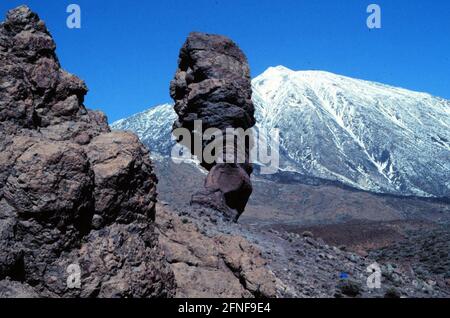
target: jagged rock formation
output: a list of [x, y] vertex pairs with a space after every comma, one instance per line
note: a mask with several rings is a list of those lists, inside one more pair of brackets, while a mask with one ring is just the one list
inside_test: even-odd
[[[83, 81], [62, 70], [55, 53], [55, 44], [43, 21], [27, 7], [23, 6], [10, 11], [5, 22], [0, 25], [0, 295], [9, 297], [26, 296], [77, 297], [141, 297], [172, 296], [174, 289], [173, 275], [158, 244], [158, 237], [154, 229], [157, 178], [154, 174], [148, 151], [132, 133], [110, 132], [105, 116], [101, 113], [88, 110], [82, 105], [87, 89]], [[67, 283], [68, 276], [67, 269], [70, 264], [78, 264], [81, 270], [81, 288], [70, 289]]]
[[[200, 158], [200, 162], [209, 172], [205, 184], [205, 190], [194, 195], [192, 200], [194, 204], [206, 205], [222, 212], [226, 218], [236, 220], [244, 210], [252, 191], [250, 176], [253, 168], [249, 162], [249, 153], [252, 143], [251, 136], [243, 145], [238, 142], [225, 143], [219, 138], [213, 140], [205, 140], [204, 136], [198, 131], [195, 121], [201, 121], [203, 131], [213, 128], [218, 130], [225, 135], [226, 128], [241, 128], [245, 130], [255, 125], [254, 108], [251, 98], [251, 86], [249, 69], [246, 58], [234, 42], [223, 36], [198, 33], [191, 33], [181, 50], [176, 75], [170, 86], [170, 93], [175, 102], [174, 108], [178, 116], [178, 120], [174, 124], [174, 128], [187, 128], [191, 133], [191, 140], [180, 139], [179, 142], [188, 148], [192, 154]], [[203, 156], [205, 148], [214, 142], [220, 142], [222, 148], [214, 154], [213, 162], [208, 162]], [[203, 145], [200, 149], [195, 149], [196, 140]], [[239, 160], [239, 153], [244, 160]], [[243, 140], [243, 136], [237, 136]]]

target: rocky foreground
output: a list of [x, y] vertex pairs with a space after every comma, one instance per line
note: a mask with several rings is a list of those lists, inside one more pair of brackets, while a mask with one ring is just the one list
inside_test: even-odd
[[[370, 290], [366, 285], [367, 267], [375, 260], [328, 245], [308, 232], [296, 233], [231, 222], [217, 206], [174, 202], [157, 203], [156, 190], [157, 179], [148, 151], [132, 133], [111, 132], [103, 114], [86, 109], [82, 102], [88, 90], [82, 81], [62, 69], [55, 54], [55, 44], [43, 22], [25, 6], [9, 11], [6, 21], [0, 27], [0, 297], [450, 297], [447, 287], [434, 284], [427, 277], [388, 263], [381, 264], [383, 276], [381, 289]], [[80, 285], [72, 286], [70, 266], [75, 264], [80, 270]], [[387, 250], [382, 255], [390, 255], [393, 251]], [[201, 187], [203, 181], [200, 177], [197, 186]]]
[[[449, 285], [443, 280], [438, 280], [427, 272], [416, 271], [416, 266], [409, 264], [400, 264], [392, 258], [381, 258], [375, 254], [367, 257], [347, 249], [343, 246], [333, 246], [328, 244], [321, 238], [308, 231], [297, 233], [281, 230], [269, 229], [254, 225], [238, 224], [229, 224], [220, 217], [212, 218], [210, 212], [196, 214], [189, 205], [173, 207], [167, 203], [163, 202], [157, 206], [157, 223], [161, 233], [161, 242], [178, 282], [177, 297], [252, 297], [351, 298], [358, 297], [369, 298], [380, 297], [395, 298], [450, 297]], [[376, 260], [380, 262], [381, 272], [381, 289], [370, 289], [367, 284], [367, 279], [371, 273], [367, 272], [367, 267], [373, 264]]]
[[[9, 11], [6, 21], [0, 25], [0, 272], [0, 297], [115, 297], [234, 296], [244, 297], [275, 296], [274, 285], [265, 261], [259, 256], [259, 251], [242, 237], [223, 234], [212, 239], [196, 229], [185, 229], [184, 219], [172, 213], [159, 213], [159, 231], [155, 230], [156, 179], [149, 153], [134, 134], [123, 132], [111, 132], [104, 114], [85, 109], [83, 102], [87, 89], [83, 81], [62, 69], [55, 54], [56, 46], [43, 21], [26, 6]], [[195, 261], [178, 262], [179, 255], [188, 249], [187, 242], [201, 246], [203, 259], [197, 269]], [[202, 274], [201, 265], [208, 267], [208, 284], [213, 283], [213, 288], [206, 289], [205, 281], [193, 287], [192, 278]], [[77, 285], [73, 265], [79, 268], [80, 279]], [[178, 245], [182, 246], [183, 252], [175, 250]], [[204, 292], [196, 292], [195, 288], [199, 288]]]
[[[158, 244], [158, 237], [154, 227], [157, 179], [154, 174], [148, 151], [132, 133], [111, 132], [104, 114], [86, 109], [82, 103], [88, 89], [82, 80], [62, 69], [55, 54], [55, 44], [43, 21], [26, 7], [22, 6], [9, 12], [6, 21], [0, 25], [0, 289], [0, 296], [7, 297], [166, 297], [174, 295], [175, 285], [173, 274]], [[70, 264], [80, 266], [81, 288], [69, 288], [67, 282]]]

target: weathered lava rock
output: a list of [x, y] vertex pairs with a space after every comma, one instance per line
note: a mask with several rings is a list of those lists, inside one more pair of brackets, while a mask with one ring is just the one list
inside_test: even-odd
[[[276, 283], [276, 278], [269, 268], [267, 262], [262, 256], [258, 247], [251, 243], [238, 230], [235, 234], [222, 232], [218, 223], [214, 224], [192, 215], [191, 211], [186, 211], [186, 216], [180, 216], [178, 212], [167, 206], [158, 205], [156, 222], [159, 230], [161, 231], [160, 240], [162, 246], [174, 272], [177, 284], [176, 297], [189, 298], [204, 297], [243, 298], [272, 298], [277, 296]], [[232, 226], [227, 222], [222, 222], [230, 232]], [[188, 210], [193, 208], [188, 206]]]
[[[55, 53], [55, 44], [43, 21], [27, 7], [22, 6], [8, 12], [6, 21], [0, 25], [0, 295], [8, 297], [30, 296], [69, 297], [157, 297], [172, 296], [174, 292], [174, 277], [159, 246], [154, 224], [157, 180], [154, 174], [148, 151], [133, 134], [124, 132], [110, 132], [106, 118], [102, 113], [88, 110], [82, 105], [87, 89], [83, 81], [62, 70]], [[67, 270], [70, 264], [79, 265], [81, 272], [81, 288], [70, 289], [67, 283], [69, 274]]]
[[[222, 212], [226, 218], [236, 220], [244, 210], [252, 191], [250, 176], [252, 172], [252, 167], [249, 161], [249, 154], [253, 141], [251, 135], [243, 145], [223, 144], [223, 150], [216, 153], [212, 163], [205, 160], [203, 156], [198, 152], [203, 150], [214, 141], [206, 139], [199, 135], [195, 125], [195, 121], [201, 121], [203, 131], [212, 128], [219, 130], [225, 135], [226, 128], [241, 128], [247, 130], [255, 125], [254, 108], [251, 98], [252, 93], [249, 67], [245, 56], [235, 43], [223, 36], [191, 32], [180, 52], [177, 72], [170, 86], [170, 93], [175, 102], [175, 110], [179, 118], [174, 124], [174, 128], [187, 128], [191, 133], [192, 141], [178, 140], [181, 144], [188, 147], [192, 154], [200, 158], [201, 165], [210, 171], [203, 190], [194, 195], [192, 200], [194, 204], [206, 205]], [[199, 140], [202, 145], [201, 149], [195, 149], [195, 139]], [[238, 160], [237, 152], [242, 154], [243, 160]], [[246, 140], [241, 135], [239, 140]]]

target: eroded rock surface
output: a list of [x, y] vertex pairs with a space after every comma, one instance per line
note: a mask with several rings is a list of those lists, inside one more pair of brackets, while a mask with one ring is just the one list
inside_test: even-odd
[[[204, 189], [193, 196], [192, 203], [207, 206], [222, 212], [225, 218], [236, 220], [244, 210], [252, 191], [250, 176], [252, 169], [249, 158], [249, 154], [253, 142], [252, 136], [246, 137], [243, 131], [255, 126], [254, 107], [251, 98], [252, 93], [249, 67], [245, 56], [235, 43], [223, 36], [191, 32], [180, 52], [178, 67], [175, 77], [170, 86], [170, 93], [175, 102], [175, 110], [179, 118], [174, 124], [174, 129], [185, 128], [191, 132], [191, 136], [188, 140], [180, 138], [179, 142], [190, 150], [192, 154], [197, 156], [202, 164], [209, 172]], [[232, 141], [227, 143], [217, 138], [213, 140], [201, 135], [196, 123], [201, 122], [201, 130], [214, 129], [225, 136], [227, 128], [241, 128], [242, 132], [236, 134], [237, 142]], [[211, 160], [205, 159], [205, 148], [220, 141], [219, 150], [213, 154]], [[198, 150], [195, 146], [196, 140], [202, 145]]]
[[[276, 297], [277, 293], [275, 276], [270, 270], [258, 247], [251, 243], [238, 232], [234, 233], [228, 233], [219, 227], [217, 223], [210, 223], [209, 219], [191, 218], [192, 212], [182, 216], [168, 206], [158, 205], [157, 220], [158, 227], [161, 231], [160, 240], [168, 260], [174, 272], [177, 284], [176, 297], [221, 297], [230, 298]], [[218, 219], [219, 224], [222, 219]]]
[[[282, 228], [277, 230], [257, 224], [228, 223], [218, 215], [213, 220], [204, 210], [197, 207], [177, 205], [162, 202], [157, 205], [157, 226], [161, 232], [160, 241], [174, 271], [177, 282], [177, 297], [196, 297], [200, 296], [219, 297], [269, 297], [292, 298], [377, 298], [388, 297], [425, 298], [429, 297], [448, 298], [450, 293], [444, 273], [439, 276], [429, 275], [425, 267], [423, 272], [406, 263], [402, 264], [391, 258], [387, 260], [378, 257], [364, 256], [349, 250], [344, 246], [334, 246], [328, 244], [314, 233], [296, 233], [291, 230], [287, 231]], [[370, 274], [366, 270], [376, 262], [380, 265], [381, 275], [381, 289], [370, 289], [366, 282]], [[445, 260], [434, 268], [440, 269]]]
[[[23, 6], [8, 12], [6, 21], [0, 27], [0, 296], [13, 297], [23, 296], [82, 297], [165, 297], [174, 295], [173, 274], [162, 253], [154, 227], [157, 179], [154, 174], [148, 151], [133, 134], [124, 132], [110, 132], [106, 118], [102, 113], [86, 109], [83, 104], [87, 88], [83, 81], [63, 70], [55, 54], [56, 46], [43, 21], [27, 7]], [[70, 264], [79, 265], [81, 272], [81, 288], [69, 288], [67, 281], [69, 274], [67, 270]]]

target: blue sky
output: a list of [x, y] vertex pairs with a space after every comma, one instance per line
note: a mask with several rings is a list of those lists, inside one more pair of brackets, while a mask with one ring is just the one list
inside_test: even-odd
[[[4, 18], [7, 10], [21, 4], [27, 4], [45, 20], [58, 45], [57, 52], [64, 68], [85, 80], [90, 90], [86, 99], [86, 106], [104, 111], [112, 121], [146, 109], [154, 105], [170, 101], [168, 85], [176, 69], [178, 52], [189, 32], [198, 31], [228, 35], [238, 43], [248, 57], [253, 76], [257, 76], [270, 66], [283, 65], [294, 70], [324, 70], [348, 76], [381, 82], [414, 90], [424, 91], [450, 100], [450, 1], [444, 0], [313, 0], [271, 0], [126, 0], [29, 0], [1, 0], [0, 13]], [[382, 11], [382, 28], [378, 30], [369, 30], [366, 25], [366, 7], [372, 3], [380, 4]], [[82, 28], [78, 30], [66, 28], [66, 8], [71, 2], [80, 5], [82, 12]]]

